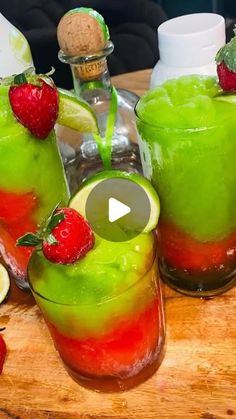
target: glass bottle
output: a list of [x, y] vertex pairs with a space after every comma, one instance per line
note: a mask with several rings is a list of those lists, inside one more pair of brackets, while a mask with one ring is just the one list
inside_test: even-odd
[[[112, 42], [108, 41], [105, 48], [89, 56], [66, 56], [62, 50], [59, 51], [59, 58], [62, 62], [70, 65], [72, 72], [74, 88], [76, 94], [86, 100], [94, 109], [98, 119], [98, 123], [101, 137], [105, 137], [109, 117], [112, 115], [112, 102], [114, 98], [114, 91], [108, 69], [106, 57], [113, 52], [114, 46]], [[142, 172], [140, 157], [137, 142], [137, 133], [134, 112], [134, 107], [138, 99], [137, 95], [125, 89], [117, 89], [117, 110], [112, 138], [112, 152], [111, 167], [122, 170], [136, 172]], [[95, 140], [95, 136], [91, 134], [83, 134], [81, 137], [81, 143], [78, 150], [78, 143], [70, 145], [60, 140], [59, 144], [70, 188], [72, 193], [76, 190], [78, 185], [93, 174], [103, 169], [104, 166], [99, 154], [97, 142]]]

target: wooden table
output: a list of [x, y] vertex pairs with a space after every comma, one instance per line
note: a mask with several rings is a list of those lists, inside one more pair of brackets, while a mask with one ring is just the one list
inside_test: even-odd
[[[236, 288], [212, 300], [205, 300], [189, 298], [176, 293], [164, 287], [167, 328], [167, 345], [165, 358], [159, 370], [150, 380], [131, 391], [119, 394], [100, 394], [86, 390], [75, 383], [66, 373], [55, 350], [48, 332], [40, 313], [31, 296], [20, 291], [13, 286], [8, 301], [0, 307], [0, 326], [7, 326], [4, 335], [9, 350], [3, 373], [0, 377], [0, 419], [27, 419], [101, 419], [110, 418], [114, 419], [185, 418], [217, 419], [222, 418], [236, 418]], [[141, 93], [147, 88], [150, 70], [113, 78], [115, 85]]]

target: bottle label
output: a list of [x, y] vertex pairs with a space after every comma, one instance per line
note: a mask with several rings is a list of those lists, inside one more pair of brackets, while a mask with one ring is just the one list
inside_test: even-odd
[[75, 74], [77, 78], [79, 78], [83, 80], [91, 80], [95, 78], [97, 78], [105, 71], [106, 67], [106, 62], [103, 60], [95, 60], [97, 61], [93, 61], [76, 66], [75, 70]]

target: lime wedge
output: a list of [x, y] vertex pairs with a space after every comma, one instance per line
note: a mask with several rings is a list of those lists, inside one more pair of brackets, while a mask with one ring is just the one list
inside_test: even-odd
[[80, 132], [87, 133], [98, 133], [98, 128], [97, 121], [95, 113], [88, 103], [82, 99], [74, 95], [72, 92], [58, 88], [59, 96], [59, 113], [57, 123]]
[[214, 97], [214, 100], [226, 102], [233, 104], [236, 104], [236, 94], [229, 94], [225, 93], [227, 94], [222, 94]]
[[2, 303], [6, 297], [8, 293], [10, 286], [10, 281], [8, 273], [5, 267], [1, 264], [0, 265], [0, 303]]
[[124, 172], [116, 170], [106, 171], [100, 172], [83, 183], [79, 189], [71, 198], [69, 204], [70, 207], [75, 209], [82, 215], [86, 218], [86, 203], [89, 195], [92, 190], [96, 186], [101, 182], [107, 179], [116, 178], [120, 178], [127, 179], [137, 184], [143, 188], [149, 199], [150, 205], [150, 215], [149, 220], [146, 226], [143, 231], [145, 232], [149, 232], [156, 228], [158, 222], [160, 211], [160, 202], [157, 193], [149, 181], [141, 175], [137, 174]]

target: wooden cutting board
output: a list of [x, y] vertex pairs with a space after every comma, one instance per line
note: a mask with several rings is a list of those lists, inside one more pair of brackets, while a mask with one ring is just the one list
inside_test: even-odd
[[67, 374], [54, 347], [41, 315], [31, 296], [13, 287], [8, 301], [1, 306], [0, 326], [7, 326], [4, 334], [8, 349], [8, 353], [3, 373], [0, 377], [0, 418], [29, 419], [84, 419], [105, 418], [122, 419], [177, 418], [191, 418], [214, 419], [236, 417], [236, 329], [235, 325], [236, 311], [236, 289], [214, 299], [204, 300], [185, 297], [164, 287], [167, 328], [167, 341], [165, 358], [158, 372], [149, 380], [135, 389], [119, 394], [101, 394], [86, 390], [75, 383]]

